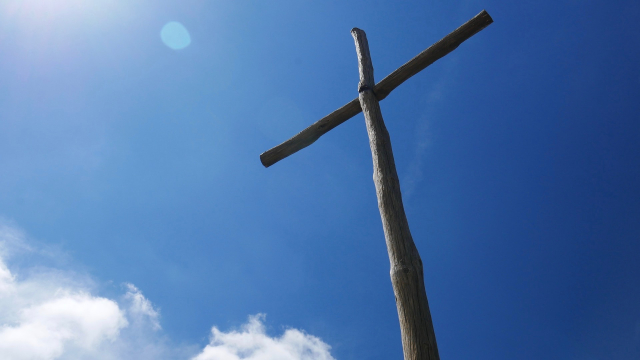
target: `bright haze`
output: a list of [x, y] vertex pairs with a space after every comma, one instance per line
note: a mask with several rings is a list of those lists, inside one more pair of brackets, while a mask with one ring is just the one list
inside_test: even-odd
[[364, 120], [360, 113], [310, 146], [265, 170], [258, 156], [357, 96], [358, 70], [351, 28], [366, 30], [377, 81], [486, 8], [496, 22], [399, 87], [380, 104], [390, 134], [410, 227], [424, 264], [425, 282], [441, 359], [640, 359], [640, 24], [640, 1], [295, 1], [9, 0], [0, 2], [0, 359], [134, 359], [259, 360], [402, 359], [400, 331], [389, 274], [389, 264], [372, 178], [372, 163]]

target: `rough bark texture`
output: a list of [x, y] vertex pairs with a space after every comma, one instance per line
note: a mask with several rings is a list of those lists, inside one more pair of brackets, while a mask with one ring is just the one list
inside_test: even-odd
[[[493, 22], [488, 13], [484, 10], [451, 33], [440, 40], [397, 69], [372, 88], [378, 101], [382, 100], [394, 89], [408, 79], [439, 59], [443, 57], [455, 49], [463, 42], [480, 31]], [[362, 111], [358, 98], [354, 100], [316, 122], [287, 141], [261, 154], [260, 158], [263, 165], [268, 167], [311, 144], [324, 134]]]
[[359, 101], [365, 117], [372, 155], [374, 171], [373, 175], [391, 267], [390, 274], [395, 295], [400, 325], [404, 356], [404, 360], [439, 360], [437, 345], [424, 285], [422, 261], [412, 239], [403, 206], [399, 182], [395, 167], [389, 135], [385, 126], [374, 90], [373, 70], [366, 35], [362, 30], [355, 28], [351, 31], [355, 41], [359, 64], [360, 80], [358, 88], [359, 94]]

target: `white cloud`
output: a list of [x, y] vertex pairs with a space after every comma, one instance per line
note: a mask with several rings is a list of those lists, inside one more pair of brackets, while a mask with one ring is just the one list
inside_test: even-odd
[[192, 360], [316, 360], [334, 360], [329, 351], [330, 347], [320, 339], [295, 329], [289, 329], [279, 338], [273, 338], [266, 335], [265, 328], [262, 322], [264, 315], [257, 315], [249, 318], [248, 323], [243, 326], [241, 331], [222, 332], [215, 327], [212, 328], [212, 333], [210, 342], [199, 355]]
[[130, 301], [129, 311], [128, 312], [130, 316], [135, 318], [139, 322], [146, 322], [146, 320], [153, 330], [160, 330], [161, 328], [159, 322], [159, 312], [155, 309], [150, 301], [144, 297], [139, 289], [132, 284], [126, 283], [125, 285], [128, 290], [124, 298]]
[[67, 351], [92, 353], [104, 342], [109, 340], [113, 341], [123, 327], [127, 326], [127, 322], [118, 306], [114, 301], [80, 292], [71, 294], [63, 290], [57, 294], [52, 294], [52, 299], [34, 306], [18, 309], [16, 321], [4, 324], [0, 330], [0, 353], [6, 359], [57, 359]]
[[195, 345], [175, 345], [162, 333], [159, 310], [132, 284], [124, 284], [125, 292], [119, 299], [111, 299], [97, 295], [92, 281], [87, 275], [31, 264], [25, 271], [13, 272], [6, 260], [17, 253], [38, 251], [37, 247], [26, 245], [24, 234], [16, 228], [0, 223], [0, 360], [64, 360], [69, 359], [116, 360], [135, 359], [230, 360], [334, 360], [329, 351], [330, 347], [320, 339], [295, 329], [287, 329], [281, 337], [271, 337], [267, 335], [263, 323], [264, 315], [253, 316], [239, 331], [222, 332], [216, 327], [212, 328], [210, 343], [202, 349]]
[[4, 263], [0, 262], [0, 292], [0, 296], [2, 296], [1, 294], [6, 294], [10, 292], [12, 288], [12, 285], [14, 280], [12, 275], [8, 268], [6, 267]]

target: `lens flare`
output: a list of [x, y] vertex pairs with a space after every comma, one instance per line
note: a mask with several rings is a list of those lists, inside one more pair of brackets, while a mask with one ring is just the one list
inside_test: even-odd
[[164, 44], [170, 48], [174, 50], [182, 49], [188, 46], [191, 42], [191, 38], [188, 31], [182, 24], [178, 22], [173, 21], [164, 25], [160, 33], [161, 38]]

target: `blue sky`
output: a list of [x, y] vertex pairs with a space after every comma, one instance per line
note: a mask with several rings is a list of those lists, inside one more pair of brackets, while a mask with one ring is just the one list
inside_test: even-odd
[[[441, 359], [640, 359], [640, 39], [640, 4], [636, 1], [402, 1], [255, 1], [4, 0], [0, 7], [0, 172], [0, 291], [6, 291], [0, 321], [0, 349], [16, 359], [28, 356], [7, 342], [9, 332], [25, 334], [47, 314], [51, 304], [94, 304], [106, 317], [85, 325], [101, 334], [94, 339], [69, 336], [36, 359], [98, 358], [92, 351], [117, 358], [215, 359], [213, 352], [233, 349], [235, 336], [254, 335], [274, 354], [292, 343], [313, 348], [314, 359], [399, 359], [402, 355], [399, 328], [389, 273], [389, 266], [372, 178], [371, 156], [362, 114], [337, 127], [308, 148], [265, 170], [257, 156], [357, 96], [358, 68], [350, 29], [357, 26], [367, 32], [377, 81], [485, 8], [496, 22], [395, 90], [381, 105], [392, 142], [410, 228], [424, 264], [426, 283]], [[171, 21], [183, 24], [189, 38], [172, 47], [162, 42], [161, 31]], [[143, 345], [158, 350], [143, 355]]]

